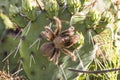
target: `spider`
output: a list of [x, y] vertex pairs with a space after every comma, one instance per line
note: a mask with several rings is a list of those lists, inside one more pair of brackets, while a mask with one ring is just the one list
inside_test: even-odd
[[72, 61], [75, 61], [76, 60], [76, 56], [69, 50], [67, 49], [69, 48], [74, 44], [78, 42], [80, 38], [79, 35], [76, 35], [75, 32], [74, 26], [73, 28], [72, 26], [67, 29], [63, 31], [61, 31], [62, 26], [61, 23], [60, 19], [54, 16], [53, 19], [55, 20], [57, 28], [56, 28], [54, 32], [53, 31], [50, 27], [46, 26], [45, 29], [46, 30], [41, 32], [41, 36], [49, 41], [50, 42], [46, 42], [41, 45], [40, 50], [43, 54], [44, 56], [48, 56], [50, 59], [50, 61], [52, 61], [56, 64], [58, 64], [58, 60], [60, 56], [60, 52], [62, 52], [67, 55], [71, 57]]

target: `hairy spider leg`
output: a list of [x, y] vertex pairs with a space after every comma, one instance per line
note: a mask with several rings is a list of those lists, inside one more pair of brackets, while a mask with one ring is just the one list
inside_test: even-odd
[[73, 36], [68, 36], [64, 37], [65, 41], [65, 46], [63, 47], [69, 48], [78, 42], [80, 38], [79, 35], [71, 35]]
[[72, 52], [67, 49], [64, 48], [60, 50], [62, 51], [62, 52], [71, 57], [72, 61], [76, 61], [76, 57]]
[[70, 36], [69, 43], [69, 45], [66, 45], [66, 48], [69, 48], [78, 42], [80, 39], [79, 35], [72, 35], [74, 36]]
[[55, 48], [52, 55], [51, 54], [50, 61], [52, 61], [56, 64], [58, 64], [58, 60], [60, 56], [60, 50], [57, 48]]
[[58, 64], [58, 60], [60, 56], [60, 50], [58, 49], [56, 49], [56, 51], [53, 57], [53, 62], [56, 64]]
[[71, 27], [61, 32], [60, 36], [64, 37], [65, 36], [70, 36], [74, 35], [74, 29], [75, 31], [74, 27]]
[[60, 34], [62, 26], [61, 21], [59, 20], [60, 19], [54, 16], [53, 19], [55, 20], [57, 28], [56, 27], [55, 34], [56, 36]]
[[45, 27], [45, 31], [43, 31], [41, 32], [41, 36], [49, 41], [52, 41], [53, 40], [55, 35], [54, 34], [52, 30], [53, 29], [48, 28], [50, 27]]
[[45, 29], [49, 34], [49, 39], [52, 41], [55, 37], [55, 35], [53, 31], [50, 27], [46, 26]]

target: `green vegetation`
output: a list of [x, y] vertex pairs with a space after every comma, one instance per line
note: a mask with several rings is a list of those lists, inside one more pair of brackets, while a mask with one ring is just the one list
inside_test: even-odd
[[[116, 69], [120, 68], [120, 13], [120, 2], [115, 0], [0, 0], [0, 80], [5, 80], [8, 78], [2, 79], [1, 77], [5, 75], [10, 76], [16, 80], [16, 76], [19, 76], [19, 79], [24, 77], [24, 80], [120, 80], [120, 71], [115, 71], [109, 72], [109, 70]], [[75, 34], [79, 35], [80, 37], [79, 41], [67, 49], [71, 51], [76, 57], [76, 61], [72, 61], [70, 57], [66, 55], [61, 51], [61, 54], [58, 60], [57, 66], [52, 60], [48, 59], [49, 56], [44, 56], [44, 53], [41, 52], [40, 48], [43, 43], [48, 42], [47, 40], [41, 37], [41, 32], [45, 30], [45, 26], [47, 26], [53, 30], [58, 26], [57, 23], [53, 18], [55, 15], [60, 21], [62, 25], [62, 31], [69, 29], [72, 25], [75, 29]], [[70, 71], [70, 68], [77, 70], [84, 71], [92, 71], [93, 73], [89, 73]], [[108, 72], [101, 72], [104, 70], [108, 70]], [[101, 71], [98, 73], [94, 73], [94, 71]], [[50, 51], [46, 47], [46, 51]]]

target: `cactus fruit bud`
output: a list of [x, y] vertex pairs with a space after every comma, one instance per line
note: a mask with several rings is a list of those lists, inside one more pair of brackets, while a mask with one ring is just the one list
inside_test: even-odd
[[72, 14], [74, 14], [78, 12], [81, 6], [81, 4], [80, 0], [67, 0], [67, 4], [69, 12]]
[[45, 3], [45, 10], [46, 10], [49, 17], [52, 18], [54, 17], [52, 16], [58, 16], [59, 8], [58, 4], [56, 0], [47, 0]]
[[96, 10], [90, 10], [90, 11], [87, 15], [85, 22], [87, 26], [87, 28], [94, 28], [98, 25], [101, 18], [101, 14]]

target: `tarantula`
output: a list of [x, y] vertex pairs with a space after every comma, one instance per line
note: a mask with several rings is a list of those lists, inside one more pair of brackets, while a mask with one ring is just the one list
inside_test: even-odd
[[40, 50], [43, 54], [44, 55], [49, 57], [50, 59], [50, 61], [53, 61], [56, 65], [58, 62], [58, 60], [60, 56], [60, 51], [71, 57], [71, 58], [74, 62], [76, 60], [76, 56], [69, 50], [67, 49], [69, 48], [74, 44], [78, 42], [79, 40], [79, 35], [77, 35], [76, 36], [74, 27], [71, 27], [61, 32], [62, 25], [61, 24], [61, 20], [60, 22], [59, 18], [55, 17], [52, 18], [55, 20], [57, 28], [56, 28], [54, 32], [53, 31], [51, 28], [46, 26], [45, 29], [46, 30], [41, 32], [41, 36], [49, 41], [50, 42], [45, 42], [45, 43], [41, 45]]

